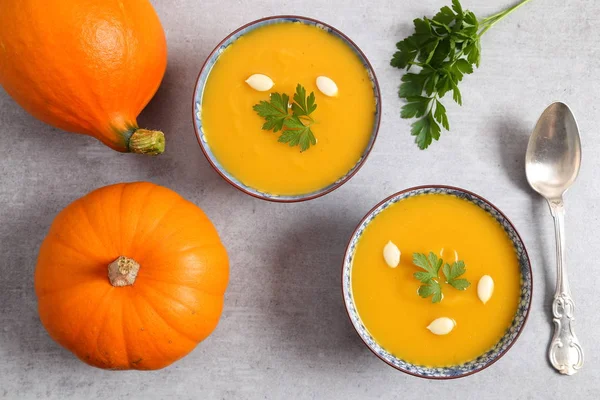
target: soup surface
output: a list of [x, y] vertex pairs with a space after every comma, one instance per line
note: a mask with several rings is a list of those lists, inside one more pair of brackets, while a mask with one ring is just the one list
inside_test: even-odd
[[[373, 127], [376, 107], [372, 84], [361, 60], [345, 42], [322, 29], [304, 24], [290, 22], [263, 26], [241, 37], [223, 51], [208, 77], [202, 99], [202, 116], [203, 130], [210, 148], [221, 165], [231, 174], [246, 185], [263, 192], [279, 195], [307, 194], [328, 186], [344, 176], [356, 165], [368, 145]], [[263, 100], [269, 101], [270, 92], [286, 93], [292, 98], [298, 83], [303, 85], [308, 93], [315, 92], [317, 108], [312, 115], [317, 122], [311, 127], [318, 143], [301, 154], [299, 147], [277, 142], [280, 134], [260, 129], [265, 121], [253, 111], [253, 106]], [[265, 74], [275, 82], [274, 88], [267, 92], [258, 92], [244, 82], [252, 74]], [[340, 93], [335, 97], [327, 97], [316, 88], [317, 76], [327, 76], [337, 84]]]
[[[436, 367], [457, 365], [475, 359], [490, 349], [498, 342], [512, 322], [519, 301], [521, 277], [516, 252], [507, 234], [494, 218], [476, 205], [451, 195], [439, 194], [425, 194], [401, 200], [384, 210], [369, 223], [358, 242], [351, 270], [352, 293], [359, 316], [374, 339], [387, 351], [399, 358], [415, 364]], [[454, 250], [466, 266], [466, 273], [462, 276], [472, 283], [465, 291], [460, 291], [443, 282], [442, 287], [444, 297], [440, 303], [432, 303], [431, 298], [422, 298], [416, 293], [421, 283], [412, 275], [420, 269], [412, 263], [412, 253], [439, 253], [443, 250], [444, 262], [455, 262]], [[442, 316], [456, 320], [456, 325], [450, 333], [442, 336], [435, 335], [426, 328], [432, 321]], [[495, 284], [493, 295], [485, 305], [477, 297], [477, 284], [482, 275], [491, 275]], [[382, 250], [390, 239], [402, 252], [400, 266], [391, 269], [384, 261]]]

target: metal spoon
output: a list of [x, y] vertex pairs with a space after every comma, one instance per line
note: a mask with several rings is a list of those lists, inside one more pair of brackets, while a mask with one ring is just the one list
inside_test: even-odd
[[566, 104], [558, 102], [550, 105], [541, 115], [529, 140], [526, 156], [526, 171], [527, 179], [532, 188], [544, 197], [548, 201], [554, 221], [556, 237], [557, 282], [556, 290], [552, 306], [554, 331], [548, 354], [551, 364], [562, 374], [573, 375], [583, 366], [584, 354], [573, 329], [574, 313], [574, 304], [568, 282], [565, 261], [564, 210], [563, 195], [575, 180], [579, 172], [581, 160], [581, 145], [577, 123], [570, 109]]

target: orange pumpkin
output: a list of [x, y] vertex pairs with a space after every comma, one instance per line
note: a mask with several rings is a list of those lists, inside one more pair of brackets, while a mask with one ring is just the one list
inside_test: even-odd
[[169, 189], [149, 183], [128, 183], [102, 187], [75, 201], [58, 214], [41, 246], [35, 273], [35, 283], [40, 319], [52, 338], [90, 365], [108, 369], [157, 369], [165, 367], [189, 353], [197, 344], [211, 334], [219, 320], [228, 279], [228, 257], [215, 229], [201, 209]]
[[164, 136], [162, 132], [139, 129], [135, 119], [158, 89], [166, 68], [167, 52], [163, 28], [150, 2], [145, 0], [2, 0], [0, 7], [0, 83], [11, 97], [33, 116], [49, 124], [64, 130], [93, 136], [117, 151], [158, 154], [164, 151]]

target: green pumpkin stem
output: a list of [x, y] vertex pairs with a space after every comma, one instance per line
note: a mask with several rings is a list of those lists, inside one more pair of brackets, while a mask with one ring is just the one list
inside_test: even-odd
[[129, 150], [134, 153], [150, 155], [158, 155], [164, 152], [165, 148], [165, 138], [163, 132], [143, 129], [136, 129], [129, 139]]

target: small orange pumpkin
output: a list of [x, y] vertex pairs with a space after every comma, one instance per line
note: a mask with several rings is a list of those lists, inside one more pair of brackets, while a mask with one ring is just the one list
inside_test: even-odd
[[224, 294], [228, 281], [228, 257], [215, 229], [201, 209], [169, 189], [149, 183], [127, 183], [103, 187], [75, 201], [58, 214], [41, 246], [35, 273], [35, 284], [40, 318], [51, 337], [88, 364], [104, 369], [135, 369], [146, 370], [163, 368], [184, 356], [214, 331], [222, 311]]
[[164, 151], [164, 136], [162, 132], [139, 129], [136, 118], [158, 89], [166, 68], [167, 54], [166, 41], [163, 28], [149, 0], [2, 0], [0, 7], [0, 84], [15, 101], [36, 118], [64, 130], [93, 136], [117, 151], [142, 153], [154, 155]]

